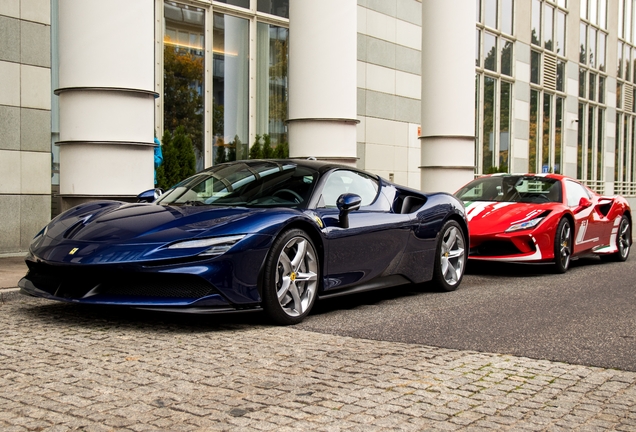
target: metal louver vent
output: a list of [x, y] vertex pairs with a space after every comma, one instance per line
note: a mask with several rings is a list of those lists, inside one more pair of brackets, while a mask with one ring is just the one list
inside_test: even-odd
[[629, 83], [625, 83], [623, 87], [624, 100], [624, 104], [623, 107], [626, 112], [632, 112], [633, 110], [633, 85]]
[[556, 55], [550, 52], [546, 51], [544, 53], [543, 78], [543, 85], [545, 89], [550, 90], [556, 90], [557, 72], [557, 60]]

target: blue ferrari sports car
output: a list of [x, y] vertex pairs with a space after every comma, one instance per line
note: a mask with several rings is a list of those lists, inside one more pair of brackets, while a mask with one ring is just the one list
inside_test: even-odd
[[[148, 309], [206, 313], [255, 309], [263, 309], [278, 324], [294, 324], [306, 317], [317, 299], [410, 283], [417, 283], [433, 280], [442, 290], [453, 291], [461, 282], [469, 248], [464, 206], [457, 198], [445, 193], [424, 194], [389, 182], [375, 175], [353, 168], [327, 162], [293, 160], [248, 160], [221, 164], [195, 174], [149, 202], [129, 203], [114, 201], [96, 201], [77, 206], [56, 217], [33, 238], [26, 261], [29, 271], [19, 283], [23, 294], [82, 304], [119, 305]], [[153, 190], [140, 197], [153, 196]]]

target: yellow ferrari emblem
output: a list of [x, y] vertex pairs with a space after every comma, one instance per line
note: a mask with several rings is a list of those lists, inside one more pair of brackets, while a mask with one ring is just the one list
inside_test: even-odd
[[314, 219], [321, 229], [322, 228], [324, 227], [324, 225], [322, 221], [319, 216], [315, 215], [314, 214]]
[[296, 277], [297, 276], [295, 272], [293, 272], [290, 274], [290, 278], [292, 282], [295, 281]]
[[69, 253], [69, 255], [73, 255], [80, 249], [78, 248], [73, 248]]

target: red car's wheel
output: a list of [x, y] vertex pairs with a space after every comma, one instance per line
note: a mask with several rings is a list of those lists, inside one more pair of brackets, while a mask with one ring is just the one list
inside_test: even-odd
[[624, 214], [621, 220], [617, 234], [616, 243], [618, 250], [619, 251], [606, 257], [608, 259], [614, 261], [623, 262], [628, 258], [631, 247], [631, 240], [632, 236], [631, 229], [631, 225], [629, 220]]
[[571, 261], [573, 237], [572, 229], [570, 221], [566, 218], [562, 218], [560, 221], [555, 234], [554, 245], [554, 249], [555, 269], [557, 273], [565, 273], [568, 269]]

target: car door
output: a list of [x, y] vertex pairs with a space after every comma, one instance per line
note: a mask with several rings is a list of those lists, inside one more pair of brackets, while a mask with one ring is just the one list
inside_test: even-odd
[[[315, 211], [324, 224], [324, 231], [326, 239], [325, 290], [341, 288], [370, 280], [378, 276], [391, 274], [391, 270], [397, 267], [407, 242], [412, 216], [393, 213], [387, 199], [380, 191], [380, 180], [353, 170], [339, 169], [330, 173], [324, 184], [319, 202]], [[349, 213], [347, 229], [341, 226], [336, 200], [344, 193], [352, 193], [360, 196], [362, 200], [360, 208]]]
[[[602, 243], [599, 230], [601, 229], [600, 225], [595, 218], [595, 199], [584, 186], [576, 182], [569, 180], [565, 180], [566, 200], [567, 206], [572, 210], [575, 220], [574, 245], [574, 254], [591, 249]], [[580, 207], [581, 197], [590, 201], [591, 205], [585, 208]]]

